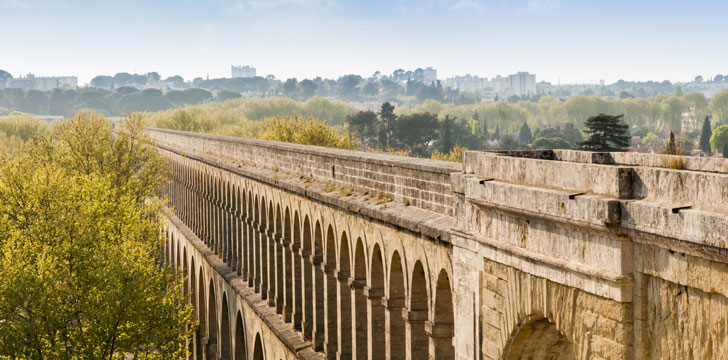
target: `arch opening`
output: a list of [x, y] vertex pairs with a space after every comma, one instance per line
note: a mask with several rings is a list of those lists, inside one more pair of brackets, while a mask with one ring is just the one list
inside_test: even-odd
[[243, 326], [242, 315], [240, 312], [238, 312], [236, 321], [235, 334], [235, 344], [234, 342], [235, 350], [235, 360], [247, 360], [247, 349], [245, 335]]
[[429, 355], [429, 339], [425, 330], [425, 322], [427, 321], [429, 312], [429, 301], [425, 273], [421, 262], [418, 260], [415, 264], [412, 277], [412, 282], [410, 298], [409, 322], [410, 334], [410, 350], [413, 359], [426, 359]]
[[575, 354], [573, 344], [559, 331], [554, 323], [541, 316], [532, 316], [521, 325], [507, 346], [504, 359], [511, 360], [525, 359], [540, 360], [571, 360], [575, 359]]
[[232, 360], [232, 356], [231, 327], [228, 310], [228, 303], [227, 294], [223, 293], [222, 301], [221, 324], [221, 360]]
[[256, 337], [254, 348], [253, 360], [265, 360], [264, 356], [262, 344], [260, 336], [260, 334], [257, 334]]
[[402, 310], [405, 305], [405, 282], [403, 269], [399, 253], [395, 251], [392, 258], [390, 269], [389, 294], [387, 300], [387, 319], [390, 330], [390, 335], [387, 346], [389, 358], [394, 359], [405, 359], [405, 354], [408, 349], [404, 344], [406, 344], [406, 328], [405, 321], [402, 316]]

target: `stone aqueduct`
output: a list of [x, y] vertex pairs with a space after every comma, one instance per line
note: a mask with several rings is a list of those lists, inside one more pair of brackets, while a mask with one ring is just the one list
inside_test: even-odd
[[148, 130], [174, 171], [167, 193], [173, 211], [168, 215], [166, 260], [186, 273], [185, 291], [195, 308], [200, 325], [189, 345], [193, 359], [707, 359], [728, 357], [728, 160], [686, 158], [677, 165], [667, 156], [567, 151], [508, 152], [467, 152], [462, 164], [156, 129]]

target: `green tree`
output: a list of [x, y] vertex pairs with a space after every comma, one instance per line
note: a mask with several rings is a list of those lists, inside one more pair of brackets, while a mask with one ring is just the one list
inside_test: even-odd
[[710, 139], [711, 148], [713, 153], [718, 153], [724, 146], [724, 144], [728, 143], [728, 125], [722, 125], [715, 128]]
[[448, 154], [452, 149], [456, 145], [454, 137], [455, 137], [454, 131], [455, 123], [454, 119], [449, 117], [447, 114], [444, 119], [441, 120], [440, 124], [439, 135], [439, 139], [437, 143], [438, 151], [444, 154]]
[[300, 84], [303, 95], [304, 100], [308, 99], [314, 95], [318, 86], [315, 82], [309, 79], [306, 79], [302, 81], [301, 80]]
[[504, 134], [498, 142], [497, 149], [502, 150], [515, 150], [524, 149], [525, 145], [519, 141], [515, 135], [509, 134]]
[[372, 111], [360, 111], [356, 113], [346, 116], [346, 122], [359, 139], [366, 140], [376, 139], [378, 135], [378, 114]]
[[164, 160], [147, 138], [139, 117], [133, 117], [113, 134], [109, 122], [95, 113], [82, 113], [63, 124], [57, 140], [37, 139], [14, 160], [0, 162], [0, 357], [39, 359], [122, 359], [126, 356], [153, 359], [178, 359], [186, 357], [188, 339], [194, 326], [191, 307], [182, 294], [183, 275], [159, 263], [159, 254], [164, 243], [159, 212], [163, 210], [156, 196], [167, 182], [168, 174]]
[[719, 125], [723, 125], [728, 124], [728, 89], [726, 89], [712, 96], [710, 103], [710, 108], [713, 114], [715, 124]]
[[703, 126], [701, 131], [701, 135], [699, 143], [699, 148], [707, 154], [712, 154], [710, 140], [712, 132], [711, 127], [710, 119], [707, 115], [704, 120]]
[[494, 133], [492, 139], [497, 141], [501, 139], [499, 125], [497, 125]]
[[381, 105], [381, 108], [379, 114], [380, 120], [381, 122], [379, 126], [379, 142], [382, 147], [385, 148], [393, 146], [392, 139], [393, 133], [397, 119], [397, 115], [395, 115], [394, 111], [394, 107], [390, 102], [386, 102]]
[[555, 137], [557, 138], [538, 138], [533, 142], [532, 147], [535, 149], [570, 149], [572, 144], [565, 140], [561, 138]]
[[347, 149], [357, 149], [358, 145], [345, 135], [339, 134], [331, 127], [324, 122], [319, 121], [311, 117], [305, 119], [298, 115], [290, 117], [282, 116], [266, 119], [266, 128], [263, 134], [262, 138], [268, 140], [310, 145]]
[[374, 96], [379, 94], [379, 86], [377, 82], [375, 82], [369, 81], [362, 89], [362, 94], [370, 96]]
[[428, 113], [415, 113], [408, 115], [403, 115], [398, 117], [395, 125], [394, 136], [396, 143], [403, 146], [408, 149], [411, 155], [417, 155], [421, 156], [426, 155], [429, 143], [437, 138], [439, 123], [436, 115]]
[[603, 152], [624, 151], [630, 146], [630, 137], [626, 135], [629, 126], [623, 123], [623, 115], [608, 115], [600, 113], [599, 115], [590, 117], [585, 122], [586, 132], [590, 137], [586, 140], [578, 143], [582, 150], [589, 151]]
[[524, 122], [519, 132], [519, 139], [521, 143], [527, 144], [531, 143], [532, 137], [532, 133], [529, 126]]
[[7, 82], [8, 81], [13, 78], [11, 74], [5, 71], [0, 69], [0, 87], [4, 86]]
[[290, 78], [286, 80], [286, 81], [283, 85], [283, 91], [286, 96], [293, 98], [295, 97], [298, 91], [298, 82], [296, 78]]

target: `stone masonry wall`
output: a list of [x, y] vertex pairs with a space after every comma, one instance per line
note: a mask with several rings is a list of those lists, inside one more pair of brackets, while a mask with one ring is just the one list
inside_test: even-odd
[[160, 147], [182, 150], [208, 156], [236, 159], [249, 165], [261, 166], [323, 182], [330, 182], [336, 186], [351, 186], [353, 191], [366, 188], [374, 196], [380, 193], [398, 203], [403, 203], [448, 216], [454, 216], [452, 192], [450, 185], [450, 173], [461, 171], [462, 165], [457, 163], [336, 149], [251, 139], [193, 133], [161, 129], [147, 129], [150, 135]]

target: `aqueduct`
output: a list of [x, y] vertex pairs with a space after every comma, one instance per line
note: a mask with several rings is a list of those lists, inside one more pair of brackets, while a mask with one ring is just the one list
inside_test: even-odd
[[466, 152], [463, 164], [157, 129], [147, 130], [172, 167], [173, 180], [166, 190], [172, 210], [168, 215], [166, 261], [183, 270], [187, 277], [184, 290], [195, 309], [200, 325], [189, 345], [193, 359], [567, 359], [728, 358], [728, 262], [726, 238], [728, 227], [728, 160], [686, 158], [679, 169], [668, 168], [665, 156], [567, 151], [506, 152]]

